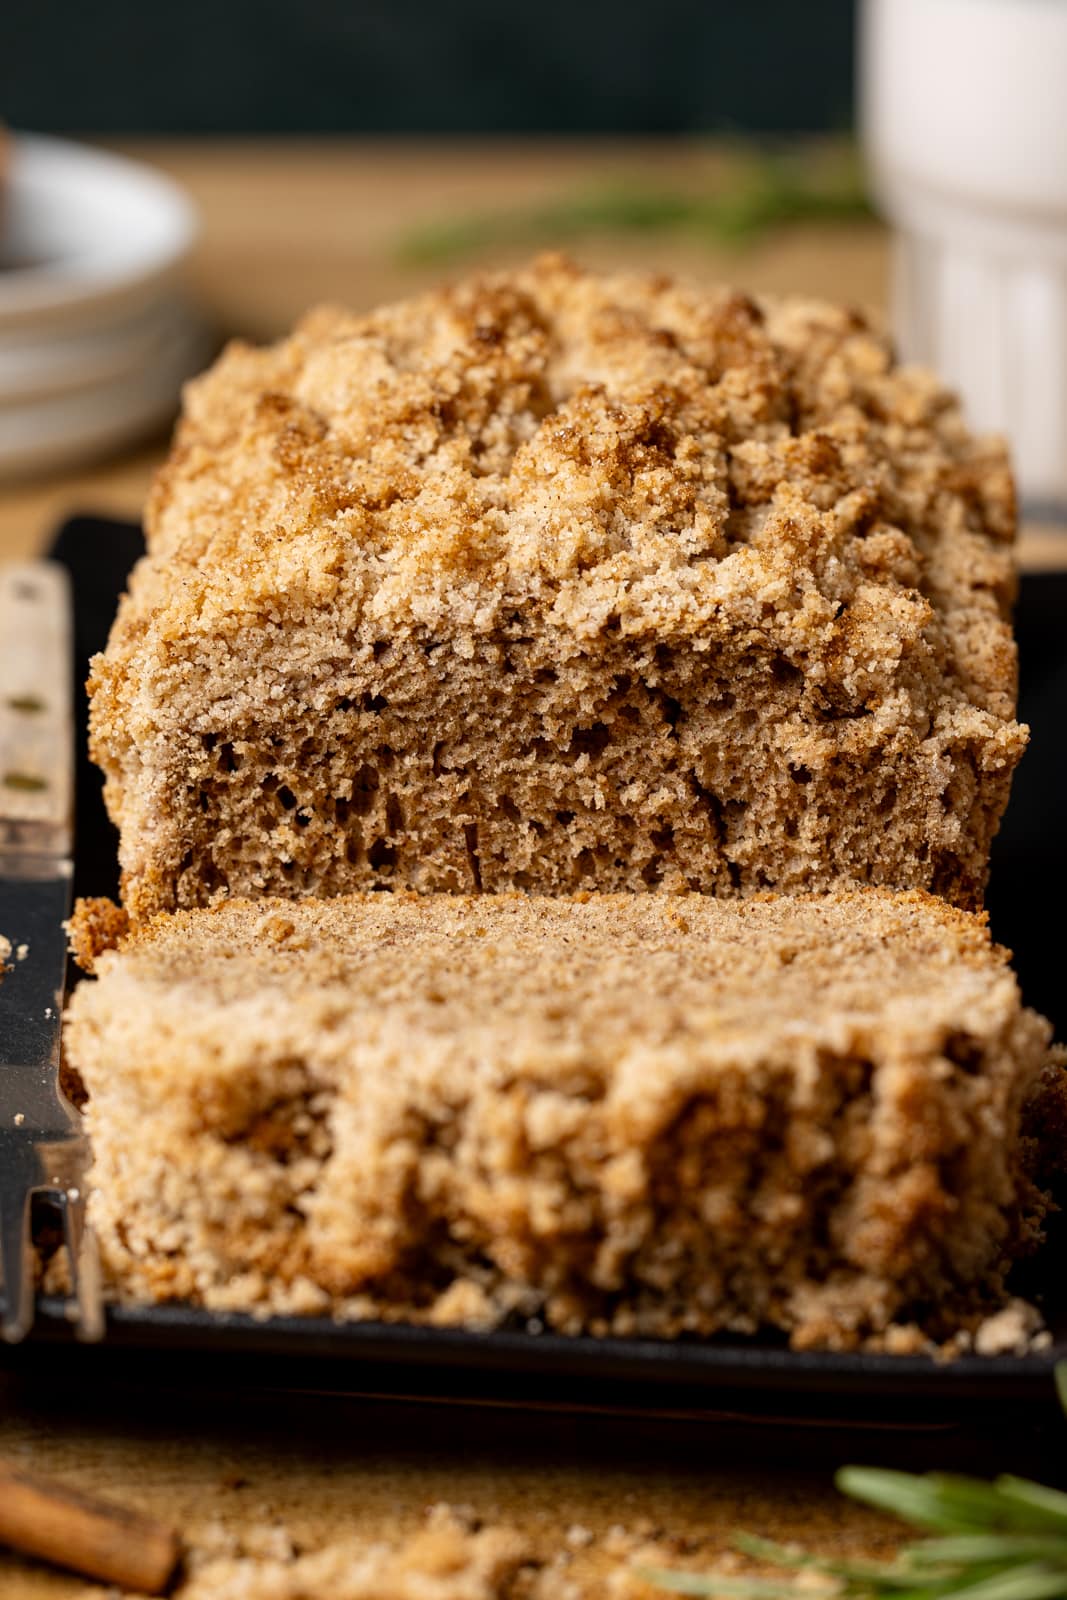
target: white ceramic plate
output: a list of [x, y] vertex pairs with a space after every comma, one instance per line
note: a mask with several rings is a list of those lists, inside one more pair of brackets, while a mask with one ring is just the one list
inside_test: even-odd
[[100, 329], [112, 321], [128, 318], [158, 298], [187, 255], [197, 231], [194, 209], [178, 186], [152, 168], [115, 155], [54, 138], [22, 134], [15, 136], [0, 239], [0, 334], [36, 328], [52, 334], [61, 326]]
[[135, 381], [140, 372], [157, 358], [163, 346], [190, 323], [190, 310], [175, 297], [168, 296], [130, 317], [102, 328], [78, 329], [63, 328], [49, 337], [42, 329], [30, 338], [23, 330], [7, 335], [0, 331], [0, 409], [19, 406], [67, 391], [85, 389], [116, 380], [126, 375]]
[[0, 406], [0, 479], [16, 478], [85, 460], [118, 448], [161, 427], [174, 416], [182, 381], [201, 368], [210, 353], [201, 325], [192, 320], [179, 321], [138, 369], [93, 385], [49, 395], [14, 406]]
[[179, 187], [152, 168], [102, 151], [47, 137], [16, 135], [0, 219], [0, 477], [9, 478], [52, 469], [107, 452], [161, 426], [175, 413], [181, 384], [210, 354], [201, 326], [178, 292], [177, 279], [196, 234], [195, 212]]

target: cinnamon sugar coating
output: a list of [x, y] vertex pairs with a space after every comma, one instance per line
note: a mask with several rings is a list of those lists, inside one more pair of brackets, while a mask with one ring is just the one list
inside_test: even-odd
[[89, 1090], [87, 1120], [94, 1151], [92, 1211], [108, 1276], [122, 1299], [484, 1325], [535, 1315], [559, 1330], [661, 1336], [781, 1328], [796, 1346], [856, 1347], [910, 1321], [952, 1332], [962, 1308], [997, 1294], [1006, 1261], [1032, 1241], [1041, 1203], [1034, 1189], [1034, 1096], [1065, 1099], [1047, 1022], [1023, 1009], [1005, 952], [991, 945], [984, 921], [922, 894], [872, 890], [826, 897], [605, 895], [579, 897], [366, 895], [327, 900], [239, 902], [159, 917], [96, 960], [99, 977], [76, 988], [69, 1009], [65, 1049]]
[[849, 883], [929, 888], [966, 907], [981, 904], [989, 848], [1026, 735], [1015, 721], [1011, 479], [1001, 445], [971, 438], [952, 399], [927, 372], [895, 365], [886, 341], [854, 313], [806, 300], [769, 301], [647, 278], [591, 276], [554, 257], [361, 316], [319, 309], [271, 349], [235, 345], [187, 391], [184, 419], [147, 511], [149, 550], [92, 676], [92, 745], [120, 833], [125, 905], [134, 918], [238, 895], [326, 895], [381, 886], [441, 890], [697, 889], [724, 895]]

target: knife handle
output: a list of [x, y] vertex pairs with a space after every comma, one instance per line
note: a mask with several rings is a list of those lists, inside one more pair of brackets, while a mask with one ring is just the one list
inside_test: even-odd
[[36, 854], [68, 855], [71, 848], [73, 781], [72, 632], [69, 582], [65, 569], [56, 563], [42, 561], [0, 565], [0, 850]]

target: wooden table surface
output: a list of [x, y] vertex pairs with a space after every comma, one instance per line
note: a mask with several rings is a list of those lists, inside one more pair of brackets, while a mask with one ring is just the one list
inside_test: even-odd
[[[959, 1433], [845, 1434], [693, 1422], [674, 1425], [327, 1400], [315, 1395], [203, 1396], [171, 1391], [164, 1365], [157, 1387], [76, 1391], [58, 1374], [54, 1387], [0, 1374], [0, 1454], [173, 1518], [189, 1530], [218, 1519], [234, 1529], [281, 1520], [305, 1546], [354, 1530], [380, 1533], [413, 1526], [431, 1501], [459, 1502], [528, 1528], [548, 1550], [573, 1523], [598, 1531], [617, 1523], [721, 1539], [732, 1525], [787, 1538], [884, 1545], [887, 1525], [837, 1500], [829, 1472], [844, 1453], [870, 1459], [887, 1454], [918, 1468], [939, 1460], [965, 1468], [976, 1460], [974, 1439]], [[185, 183], [201, 210], [204, 227], [190, 275], [193, 291], [221, 336], [236, 333], [259, 339], [279, 335], [310, 302], [333, 299], [359, 308], [409, 293], [435, 278], [443, 269], [402, 262], [398, 244], [412, 224], [545, 199], [635, 174], [686, 183], [714, 182], [719, 156], [696, 144], [376, 142], [142, 143], [132, 147]], [[732, 251], [692, 238], [649, 235], [571, 242], [582, 261], [658, 265], [706, 280], [731, 279], [752, 288], [805, 291], [878, 306], [886, 300], [887, 252], [884, 232], [873, 222], [795, 227]], [[107, 463], [0, 490], [0, 559], [40, 551], [60, 519], [78, 510], [135, 517], [166, 442], [160, 438]], [[0, 1554], [2, 1600], [42, 1600], [84, 1592], [79, 1582]], [[1021, 552], [1028, 566], [1067, 565], [1067, 538], [1050, 529], [1026, 529]]]

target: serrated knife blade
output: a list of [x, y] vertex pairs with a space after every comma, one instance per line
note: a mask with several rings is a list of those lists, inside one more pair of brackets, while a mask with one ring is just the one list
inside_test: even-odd
[[65, 570], [53, 563], [35, 562], [0, 567], [0, 932], [5, 969], [0, 984], [0, 1277], [4, 1293], [0, 1332], [9, 1342], [22, 1338], [33, 1322], [34, 1298], [31, 1208], [35, 1195], [47, 1199], [62, 1215], [80, 1335], [95, 1339], [103, 1331], [94, 1243], [84, 1224], [89, 1147], [80, 1117], [60, 1088], [61, 1023], [66, 969], [66, 922], [71, 910], [73, 785], [71, 609]]

